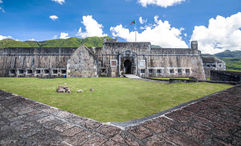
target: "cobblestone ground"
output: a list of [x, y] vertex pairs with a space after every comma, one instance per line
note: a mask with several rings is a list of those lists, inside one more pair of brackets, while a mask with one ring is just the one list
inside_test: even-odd
[[198, 145], [241, 145], [241, 86], [237, 86], [228, 90], [212, 95], [205, 99], [190, 105], [184, 107], [138, 125], [122, 129], [116, 127], [77, 116], [68, 112], [64, 111], [35, 102], [22, 97], [11, 94], [0, 90], [0, 145], [61, 145], [65, 146], [74, 145], [185, 145], [189, 145], [193, 146]]

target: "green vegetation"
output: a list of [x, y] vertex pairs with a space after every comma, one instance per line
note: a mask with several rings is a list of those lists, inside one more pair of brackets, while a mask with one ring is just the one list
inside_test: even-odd
[[111, 37], [90, 37], [83, 39], [72, 37], [73, 38], [65, 39], [59, 39], [44, 41], [39, 41], [41, 42], [35, 41], [23, 41], [25, 42], [18, 41], [11, 39], [5, 39], [0, 41], [0, 48], [17, 47], [78, 47], [82, 45], [86, 45], [88, 47], [102, 47], [105, 38], [112, 39]]
[[[231, 85], [204, 83], [180, 83], [170, 84], [127, 79], [128, 78], [82, 78], [48, 79], [26, 78], [0, 78], [0, 89], [8, 91], [37, 101], [66, 110], [81, 116], [86, 117], [105, 122], [112, 121], [126, 121], [144, 117], [156, 113], [166, 110], [175, 106], [210, 94], [231, 87]], [[56, 93], [56, 89], [58, 85], [63, 85], [66, 84], [72, 90], [71, 94]], [[82, 93], [77, 93], [78, 88], [85, 91]], [[90, 88], [94, 88], [94, 92], [89, 91]]]
[[215, 54], [215, 56], [225, 61], [226, 62], [227, 70], [231, 71], [235, 70], [236, 71], [241, 71], [241, 51], [231, 51], [227, 50], [221, 53]]

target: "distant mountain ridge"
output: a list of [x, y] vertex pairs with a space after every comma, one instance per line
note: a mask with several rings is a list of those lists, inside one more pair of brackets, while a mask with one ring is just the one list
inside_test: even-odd
[[17, 41], [12, 39], [8, 39], [0, 40], [0, 48], [17, 47], [78, 47], [82, 45], [86, 45], [88, 47], [102, 47], [105, 38], [109, 39], [113, 39], [110, 37], [90, 37], [82, 39], [74, 37], [66, 39], [59, 39], [43, 41]]

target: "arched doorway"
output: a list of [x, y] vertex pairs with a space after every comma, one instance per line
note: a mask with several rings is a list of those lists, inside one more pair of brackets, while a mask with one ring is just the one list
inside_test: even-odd
[[132, 74], [132, 62], [131, 61], [127, 59], [126, 61], [125, 59], [124, 65], [124, 69], [125, 67], [124, 72], [126, 74]]

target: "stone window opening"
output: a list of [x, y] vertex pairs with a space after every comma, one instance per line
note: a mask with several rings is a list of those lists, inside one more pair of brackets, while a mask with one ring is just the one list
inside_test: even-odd
[[161, 69], [157, 69], [157, 74], [158, 74], [162, 73]]
[[20, 69], [19, 72], [19, 74], [24, 74], [24, 70], [22, 69]]
[[45, 70], [44, 71], [45, 74], [49, 74], [49, 70], [47, 69]]
[[36, 70], [37, 75], [38, 74], [41, 74], [41, 70]]
[[141, 69], [141, 73], [145, 74], [143, 73], [145, 73], [145, 69]]
[[207, 67], [210, 67], [210, 65], [207, 65]]
[[174, 74], [174, 69], [170, 69], [170, 73], [173, 74]]
[[53, 72], [53, 74], [57, 74], [58, 72], [58, 70], [54, 69]]
[[153, 74], [153, 69], [149, 69], [149, 74]]
[[66, 70], [61, 70], [62, 75], [63, 74], [66, 74]]
[[17, 72], [13, 69], [11, 69], [10, 72], [11, 74], [15, 74]]
[[190, 73], [190, 69], [186, 69], [185, 71], [188, 76]]
[[178, 69], [178, 74], [181, 75], [182, 75], [182, 69]]
[[106, 71], [106, 69], [101, 69], [101, 73], [105, 73]]
[[32, 74], [34, 72], [31, 70], [27, 70], [28, 75], [29, 74]]

